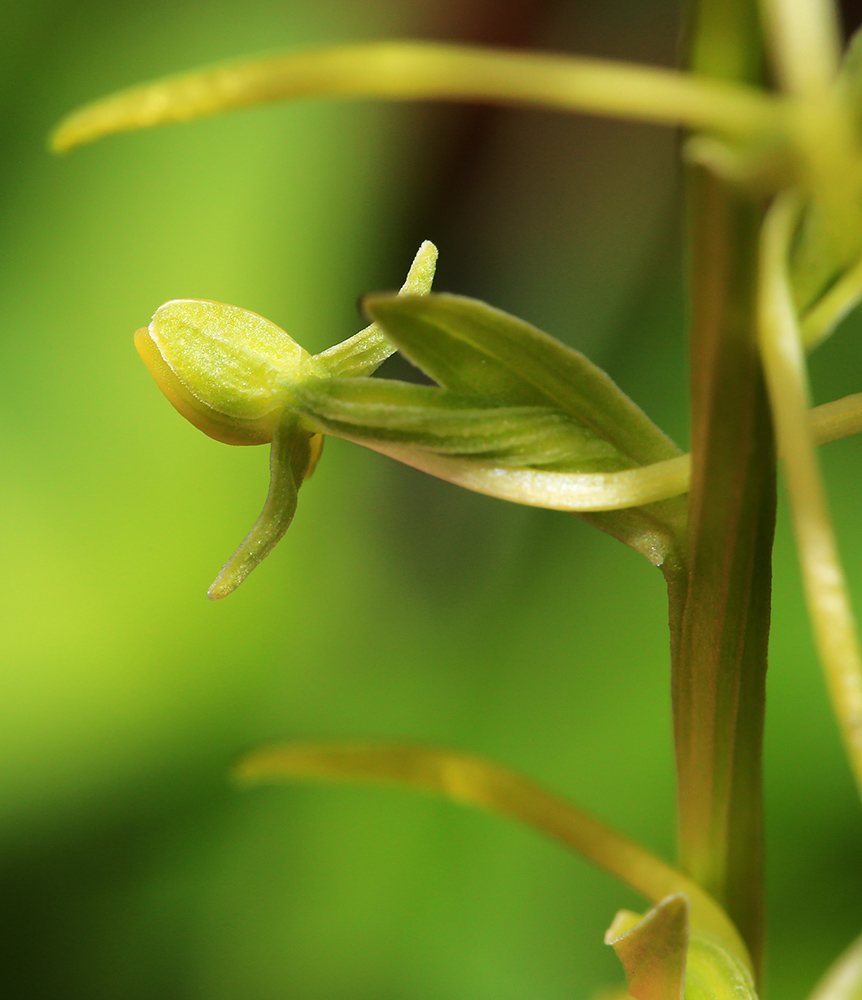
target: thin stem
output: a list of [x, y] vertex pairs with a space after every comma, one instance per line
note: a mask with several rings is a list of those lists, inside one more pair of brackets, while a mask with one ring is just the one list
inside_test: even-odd
[[752, 88], [729, 82], [692, 78], [680, 72], [607, 60], [526, 53], [423, 42], [388, 42], [345, 46], [238, 61], [132, 88], [81, 108], [62, 121], [52, 136], [52, 148], [58, 152], [115, 132], [186, 120], [258, 103], [313, 96], [372, 97], [398, 100], [437, 99], [532, 105], [705, 130], [744, 143], [776, 128], [783, 112], [779, 101]]
[[805, 589], [815, 637], [841, 733], [859, 789], [862, 794], [862, 655], [828, 510], [818, 464], [815, 441], [807, 415], [809, 394], [804, 352], [786, 270], [787, 252], [798, 216], [797, 200], [792, 195], [779, 197], [767, 217], [761, 248], [761, 290], [759, 304], [759, 338], [779, 441], [782, 451]]

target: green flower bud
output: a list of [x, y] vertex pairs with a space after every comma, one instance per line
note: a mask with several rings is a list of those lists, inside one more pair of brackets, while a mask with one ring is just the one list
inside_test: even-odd
[[[272, 549], [287, 529], [295, 513], [299, 487], [315, 468], [323, 444], [322, 429], [310, 424], [298, 405], [298, 394], [308, 383], [327, 383], [330, 379], [370, 375], [397, 347], [375, 324], [313, 358], [283, 330], [263, 317], [235, 306], [200, 300], [173, 300], [159, 307], [149, 325], [135, 333], [135, 346], [164, 395], [183, 416], [209, 436], [227, 444], [246, 445], [271, 443], [270, 490], [261, 516], [225, 566], [208, 592], [215, 600], [232, 592]], [[436, 247], [427, 241], [420, 246], [402, 290], [416, 295], [429, 291], [437, 255]]]
[[209, 436], [228, 444], [249, 445], [270, 442], [287, 400], [287, 386], [297, 378], [299, 368], [310, 355], [285, 332], [266, 319], [238, 307], [200, 300], [173, 300], [158, 308], [149, 326], [136, 331], [135, 346], [165, 396], [183, 416]]

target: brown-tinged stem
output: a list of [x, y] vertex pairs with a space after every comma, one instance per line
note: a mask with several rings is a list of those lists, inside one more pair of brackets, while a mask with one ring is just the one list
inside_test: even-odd
[[[689, 495], [690, 525], [685, 581], [671, 580], [671, 620], [680, 623], [675, 641], [672, 685], [679, 802], [679, 850], [681, 866], [723, 905], [740, 930], [758, 966], [762, 947], [762, 814], [761, 759], [771, 582], [771, 556], [775, 511], [775, 465], [772, 429], [756, 340], [757, 244], [764, 207], [695, 166], [688, 177], [690, 262], [692, 401], [692, 481]], [[693, 71], [733, 80], [754, 82], [760, 77], [759, 36], [754, 5], [747, 0], [701, 0], [695, 6], [691, 59]]]

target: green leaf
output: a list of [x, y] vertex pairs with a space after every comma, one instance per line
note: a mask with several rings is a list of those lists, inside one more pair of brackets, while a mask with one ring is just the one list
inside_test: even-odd
[[[680, 451], [606, 375], [582, 355], [524, 322], [478, 301], [449, 295], [434, 295], [421, 299], [372, 296], [364, 302], [369, 315], [378, 320], [405, 355], [439, 383], [459, 395], [494, 399], [505, 405], [549, 406], [567, 413], [609, 442], [634, 464], [651, 466], [644, 493], [636, 470], [610, 474], [622, 477], [620, 484], [597, 481], [572, 483], [538, 478], [549, 474], [537, 472], [532, 482], [515, 483], [508, 474], [505, 483], [491, 471], [478, 484], [468, 470], [468, 482], [460, 477], [466, 470], [456, 467], [430, 469], [427, 462], [387, 450], [392, 456], [469, 488], [523, 502], [562, 509], [602, 511], [581, 515], [590, 523], [645, 555], [655, 565], [667, 568], [684, 548], [685, 504], [681, 501], [622, 511], [636, 503], [647, 503], [678, 492], [679, 470], [654, 464], [679, 459]], [[567, 505], [560, 502], [571, 487], [578, 498]], [[598, 494], [604, 494], [611, 502], [601, 503]], [[652, 490], [660, 483], [670, 491]]]
[[483, 407], [476, 399], [464, 400], [441, 389], [380, 380], [333, 380], [329, 382], [308, 382], [294, 388], [294, 403], [310, 427], [351, 440], [456, 485], [513, 502], [576, 513], [643, 554], [653, 564], [667, 569], [675, 560], [684, 520], [669, 504], [684, 508], [684, 501], [654, 502], [683, 493], [686, 487], [689, 467], [687, 455], [641, 467], [620, 469], [626, 462], [613, 447], [558, 412], [539, 407]]
[[271, 551], [287, 530], [296, 511], [298, 492], [303, 481], [313, 470], [320, 453], [322, 439], [306, 430], [296, 415], [287, 411], [276, 426], [272, 443], [270, 463], [271, 475], [269, 491], [263, 511], [247, 536], [222, 569], [208, 591], [208, 598], [220, 599], [233, 592], [248, 575]]
[[567, 413], [612, 444], [635, 464], [644, 464], [678, 456], [681, 452], [602, 371], [581, 354], [524, 322], [474, 299], [436, 294], [422, 297], [368, 297], [363, 303], [369, 315], [378, 322], [406, 356], [442, 386], [459, 395], [474, 396], [512, 406], [547, 406]]
[[781, 106], [777, 100], [752, 88], [663, 69], [604, 60], [423, 42], [386, 41], [254, 57], [212, 66], [136, 86], [88, 104], [64, 118], [51, 137], [52, 148], [58, 153], [116, 132], [190, 120], [261, 103], [315, 96], [346, 96], [406, 100], [449, 99], [547, 107], [706, 130], [739, 142], [782, 127]]
[[508, 407], [457, 396], [443, 389], [390, 380], [359, 378], [310, 382], [295, 388], [291, 405], [305, 416], [308, 425], [321, 432], [365, 442], [396, 442], [439, 454], [474, 458], [497, 464], [593, 471], [613, 471], [629, 465], [615, 448], [561, 412], [545, 407]]
[[672, 893], [684, 893], [689, 901], [692, 926], [715, 939], [744, 967], [751, 965], [745, 947], [723, 910], [691, 880], [624, 836], [521, 775], [486, 759], [446, 749], [410, 744], [365, 743], [338, 743], [318, 745], [277, 744], [254, 751], [240, 760], [232, 772], [245, 785], [266, 781], [319, 780], [385, 782], [440, 794], [451, 800], [496, 811], [522, 822], [575, 850], [656, 904]]

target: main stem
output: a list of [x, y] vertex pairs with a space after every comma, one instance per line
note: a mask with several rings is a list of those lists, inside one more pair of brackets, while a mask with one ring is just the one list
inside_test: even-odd
[[[697, 167], [689, 176], [692, 404], [692, 473], [687, 564], [670, 586], [672, 626], [676, 621], [672, 686], [679, 801], [679, 850], [681, 867], [723, 905], [743, 936], [758, 968], [762, 949], [762, 811], [761, 760], [771, 583], [771, 556], [775, 511], [775, 468], [772, 430], [756, 340], [757, 244], [763, 206]], [[754, 6], [747, 0], [701, 0], [696, 6], [691, 62], [693, 71], [735, 80], [755, 81], [760, 76], [759, 37]]]

